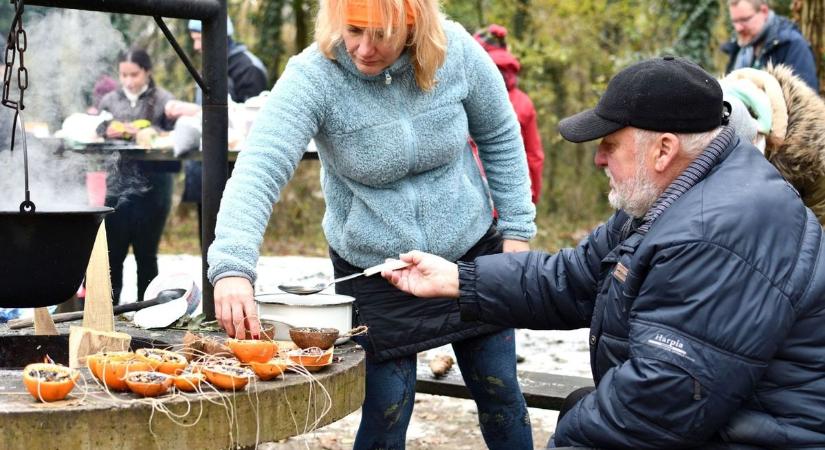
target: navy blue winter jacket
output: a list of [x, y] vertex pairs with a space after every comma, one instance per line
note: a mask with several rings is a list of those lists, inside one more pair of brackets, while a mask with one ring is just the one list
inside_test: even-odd
[[[813, 89], [818, 92], [819, 86], [813, 52], [809, 44], [801, 34], [796, 24], [784, 17], [776, 15], [763, 40], [763, 47], [753, 66], [758, 69], [764, 69], [770, 61], [775, 65], [784, 64], [792, 68], [795, 74], [801, 78]], [[730, 73], [734, 68], [736, 57], [740, 47], [734, 39], [721, 45], [721, 50], [730, 56], [726, 69], [726, 73]]]
[[797, 193], [756, 149], [735, 137], [711, 172], [666, 209], [645, 236], [634, 229], [626, 214], [620, 211], [577, 246], [554, 255], [531, 252], [480, 257], [460, 270], [462, 319], [535, 329], [572, 329], [590, 326], [591, 362], [596, 388], [562, 419], [555, 432], [555, 445], [612, 448], [825, 448], [825, 255], [823, 232], [815, 216], [802, 203]]

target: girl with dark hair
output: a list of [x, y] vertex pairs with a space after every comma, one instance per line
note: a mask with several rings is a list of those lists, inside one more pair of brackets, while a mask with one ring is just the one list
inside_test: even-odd
[[[131, 244], [137, 267], [137, 298], [140, 302], [149, 283], [158, 274], [157, 259], [158, 246], [171, 205], [173, 186], [173, 173], [180, 170], [180, 162], [132, 161], [121, 161], [118, 173], [108, 175], [106, 205], [115, 208], [115, 212], [106, 218], [107, 238], [112, 281], [114, 304], [118, 303], [122, 286], [123, 263]], [[134, 139], [142, 126], [149, 126], [158, 131], [171, 131], [175, 122], [165, 116], [164, 111], [167, 102], [174, 99], [170, 93], [156, 85], [151, 75], [152, 63], [147, 51], [140, 49], [133, 49], [120, 55], [118, 59], [118, 74], [121, 88], [111, 92], [101, 99], [100, 110], [109, 112], [114, 119], [104, 123], [99, 132], [108, 139]]]

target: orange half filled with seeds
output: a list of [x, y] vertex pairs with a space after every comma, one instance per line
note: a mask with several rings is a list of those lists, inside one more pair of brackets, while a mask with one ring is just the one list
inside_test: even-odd
[[293, 350], [288, 352], [288, 358], [296, 364], [304, 366], [324, 366], [331, 363], [334, 349], [334, 346], [324, 351], [317, 347], [309, 347], [311, 348]]
[[103, 352], [90, 355], [86, 357], [86, 363], [91, 372], [99, 381], [104, 382], [102, 371], [103, 363], [110, 361], [108, 360], [123, 361], [130, 360], [135, 358], [135, 354], [128, 351], [120, 351], [118, 352]]
[[133, 393], [146, 397], [155, 397], [163, 394], [167, 392], [173, 383], [173, 377], [165, 373], [150, 371], [135, 371], [127, 374], [125, 380], [128, 387]]
[[116, 358], [109, 358], [99, 361], [101, 375], [104, 384], [111, 390], [124, 391], [129, 388], [126, 382], [126, 377], [130, 372], [151, 371], [151, 366], [144, 361], [137, 359], [129, 359], [125, 360]]
[[39, 400], [47, 402], [62, 400], [69, 394], [74, 387], [79, 375], [79, 371], [57, 364], [38, 363], [27, 365], [23, 371], [23, 377], [24, 383], [29, 393], [34, 397]]
[[161, 349], [147, 348], [136, 349], [136, 355], [151, 366], [153, 370], [171, 375], [176, 375], [182, 372], [186, 367], [188, 362], [184, 356], [175, 352]]
[[220, 389], [227, 390], [242, 390], [255, 375], [251, 370], [243, 367], [223, 366], [207, 366], [202, 366], [202, 372], [205, 376], [207, 381], [211, 384]]
[[250, 363], [250, 365], [255, 373], [260, 379], [265, 381], [273, 379], [281, 375], [286, 369], [290, 365], [290, 361], [279, 359], [273, 359], [263, 363], [254, 361]]
[[244, 363], [249, 363], [253, 361], [260, 362], [266, 362], [272, 358], [278, 350], [278, 346], [275, 342], [266, 340], [243, 340], [229, 339], [225, 342], [237, 359]]
[[203, 374], [199, 372], [195, 373], [183, 373], [174, 377], [174, 384], [177, 389], [183, 392], [195, 392], [199, 388], [201, 383], [205, 378]]

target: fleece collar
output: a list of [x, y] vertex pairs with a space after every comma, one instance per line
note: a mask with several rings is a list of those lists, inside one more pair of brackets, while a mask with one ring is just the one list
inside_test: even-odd
[[361, 72], [356, 66], [351, 57], [347, 52], [344, 43], [342, 42], [335, 46], [335, 60], [344, 68], [349, 72], [361, 79], [372, 81], [380, 81], [384, 83], [387, 71], [393, 77], [396, 75], [408, 70], [410, 66], [409, 50], [405, 49], [394, 63], [378, 75], [367, 75]]

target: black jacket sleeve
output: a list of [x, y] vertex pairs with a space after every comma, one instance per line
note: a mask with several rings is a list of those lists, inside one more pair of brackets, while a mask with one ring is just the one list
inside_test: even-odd
[[463, 320], [479, 320], [489, 323], [513, 327], [539, 329], [574, 329], [589, 326], [592, 315], [602, 260], [618, 242], [622, 227], [629, 221], [627, 214], [618, 212], [607, 223], [600, 226], [573, 249], [565, 249], [554, 255], [538, 252], [509, 253], [485, 256], [476, 259], [474, 263], [460, 265], [460, 305]]

